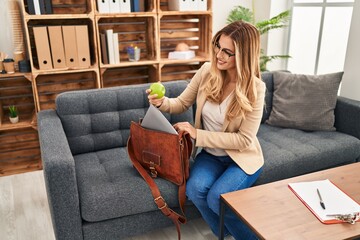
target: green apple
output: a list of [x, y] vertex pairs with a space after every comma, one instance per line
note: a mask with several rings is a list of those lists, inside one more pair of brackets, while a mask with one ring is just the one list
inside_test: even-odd
[[162, 98], [165, 94], [166, 90], [164, 86], [165, 85], [163, 85], [159, 82], [154, 82], [156, 83], [151, 84], [150, 89], [151, 90], [150, 94], [153, 95], [151, 94], [155, 94], [159, 95], [157, 97], [158, 99]]

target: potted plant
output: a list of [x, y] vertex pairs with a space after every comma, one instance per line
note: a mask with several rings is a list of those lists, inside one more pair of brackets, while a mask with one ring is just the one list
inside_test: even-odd
[[9, 106], [9, 112], [10, 114], [9, 118], [11, 123], [17, 123], [19, 120], [18, 114], [18, 110], [17, 110], [16, 106], [12, 105], [13, 106]]
[[[254, 13], [250, 9], [240, 6], [236, 6], [229, 14], [227, 18], [227, 23], [229, 23], [240, 20], [251, 23], [259, 30], [260, 34], [264, 34], [272, 29], [276, 29], [280, 28], [287, 27], [287, 24], [290, 19], [290, 10], [282, 12], [274, 17], [270, 19], [257, 22], [255, 22]], [[261, 49], [260, 64], [260, 71], [267, 71], [266, 64], [274, 59], [281, 58], [290, 58], [290, 55], [274, 55], [270, 56], [264, 55], [263, 49]]]

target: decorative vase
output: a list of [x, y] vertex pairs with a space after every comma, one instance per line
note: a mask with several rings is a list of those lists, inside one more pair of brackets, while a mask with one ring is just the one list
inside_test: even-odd
[[18, 116], [16, 117], [11, 118], [13, 117], [9, 117], [11, 123], [17, 123], [19, 121], [19, 117]]

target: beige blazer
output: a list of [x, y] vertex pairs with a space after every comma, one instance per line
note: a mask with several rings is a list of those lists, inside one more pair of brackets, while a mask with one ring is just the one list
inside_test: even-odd
[[253, 174], [263, 165], [264, 160], [261, 148], [258, 140], [256, 136], [259, 128], [263, 112], [265, 92], [265, 85], [259, 78], [257, 81], [257, 100], [252, 112], [246, 114], [246, 119], [238, 117], [229, 121], [225, 119], [222, 132], [215, 132], [203, 130], [201, 118], [202, 109], [206, 100], [206, 95], [202, 90], [206, 82], [210, 76], [210, 63], [205, 63], [197, 72], [186, 88], [178, 98], [166, 98], [160, 108], [161, 111], [173, 113], [181, 113], [193, 105], [196, 100], [197, 107], [195, 117], [195, 127], [197, 130], [196, 147], [202, 147], [219, 148], [224, 149], [229, 156], [248, 174]]

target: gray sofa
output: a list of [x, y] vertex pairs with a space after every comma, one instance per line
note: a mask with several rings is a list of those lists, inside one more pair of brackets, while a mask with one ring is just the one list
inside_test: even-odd
[[[136, 121], [145, 114], [148, 104], [145, 90], [150, 84], [91, 90], [68, 92], [59, 95], [56, 100], [56, 110], [46, 110], [38, 113], [38, 128], [46, 187], [56, 239], [121, 239], [171, 225], [173, 223], [157, 209], [147, 185], [132, 166], [126, 151], [126, 141], [128, 137], [130, 121]], [[292, 129], [284, 129], [262, 124], [258, 134], [265, 158], [265, 164], [263, 172], [256, 184], [260, 184], [358, 161], [360, 157], [360, 103], [339, 97], [336, 109], [336, 132], [308, 132]], [[155, 179], [170, 207], [177, 207], [177, 187], [161, 179]], [[268, 93], [266, 97], [267, 107], [264, 113], [263, 122], [268, 117], [271, 109], [272, 91], [272, 73], [264, 73], [263, 78], [267, 85]], [[187, 81], [165, 82], [168, 97], [178, 96], [187, 85]], [[194, 108], [181, 115], [164, 114], [173, 123], [180, 121], [193, 121]], [[191, 203], [187, 201], [186, 212], [189, 219], [200, 217], [199, 213]]]

